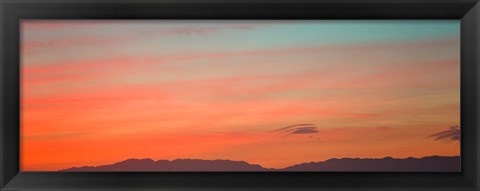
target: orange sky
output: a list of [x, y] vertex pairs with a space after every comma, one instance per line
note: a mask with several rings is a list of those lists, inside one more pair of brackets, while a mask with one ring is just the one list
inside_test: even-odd
[[[21, 171], [51, 171], [77, 166], [109, 164], [131, 158], [174, 159], [183, 158], [240, 160], [270, 168], [280, 168], [299, 163], [346, 157], [420, 157], [434, 155], [460, 155], [459, 142], [447, 139], [435, 140], [431, 135], [460, 124], [460, 49], [458, 21], [317, 21], [313, 22], [275, 21], [256, 22], [250, 21], [223, 22], [199, 21], [146, 21], [142, 22], [116, 21], [22, 21], [21, 90]], [[294, 124], [313, 124], [308, 131], [274, 131]]]

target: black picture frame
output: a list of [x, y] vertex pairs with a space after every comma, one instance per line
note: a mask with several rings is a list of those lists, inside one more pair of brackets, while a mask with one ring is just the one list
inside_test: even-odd
[[[479, 115], [480, 95], [480, 4], [478, 0], [339, 0], [158, 0], [0, 0], [0, 77], [0, 189], [5, 190], [131, 190], [291, 190], [453, 190], [472, 191], [480, 189]], [[462, 173], [426, 173], [362, 172], [197, 172], [193, 173], [183, 172], [26, 172], [19, 172], [19, 23], [20, 19], [456, 19], [461, 20], [461, 148]]]

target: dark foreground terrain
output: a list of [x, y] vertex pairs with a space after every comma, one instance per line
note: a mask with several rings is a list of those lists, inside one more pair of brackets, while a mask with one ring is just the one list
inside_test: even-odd
[[109, 165], [76, 167], [60, 170], [69, 172], [116, 171], [363, 171], [410, 172], [460, 172], [460, 156], [430, 156], [421, 158], [412, 158], [398, 159], [389, 157], [372, 159], [368, 158], [347, 158], [335, 159], [335, 158], [320, 162], [311, 162], [298, 164], [281, 169], [277, 169], [265, 168], [256, 164], [252, 164], [242, 161], [220, 160], [180, 159], [170, 161], [166, 160], [159, 160], [155, 161], [151, 159], [130, 159]]

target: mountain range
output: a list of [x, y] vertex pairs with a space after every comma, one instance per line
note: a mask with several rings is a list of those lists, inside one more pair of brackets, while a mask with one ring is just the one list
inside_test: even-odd
[[417, 158], [410, 157], [402, 159], [389, 157], [381, 158], [344, 158], [338, 159], [334, 158], [320, 162], [311, 162], [298, 164], [279, 169], [269, 168], [265, 168], [257, 164], [251, 164], [244, 161], [220, 160], [184, 159], [168, 160], [153, 160], [149, 158], [143, 159], [130, 159], [109, 165], [76, 167], [60, 170], [64, 172], [79, 172], [134, 171], [238, 171], [329, 171], [338, 171], [353, 172], [357, 171], [380, 172], [382, 171], [387, 172], [460, 172], [461, 167], [460, 156], [427, 156], [429, 157]]

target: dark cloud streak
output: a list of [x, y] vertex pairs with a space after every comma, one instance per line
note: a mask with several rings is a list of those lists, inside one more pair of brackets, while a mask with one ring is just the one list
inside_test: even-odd
[[298, 129], [294, 131], [289, 134], [308, 134], [317, 133], [320, 131], [313, 129]]
[[274, 130], [271, 132], [276, 132], [290, 134], [311, 134], [318, 133], [317, 126], [316, 128], [315, 124], [297, 124], [289, 126]]
[[450, 130], [442, 131], [431, 135], [428, 137], [433, 137], [435, 141], [436, 140], [447, 140], [456, 141], [460, 141], [460, 127], [458, 126], [453, 126], [448, 129]]
[[314, 126], [314, 124], [294, 124], [296, 125], [292, 125], [288, 126], [278, 129], [271, 131], [274, 132], [279, 132], [291, 129], [297, 127], [312, 126]]

